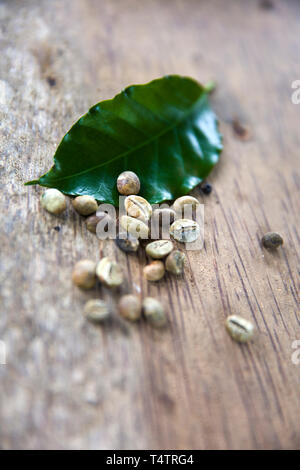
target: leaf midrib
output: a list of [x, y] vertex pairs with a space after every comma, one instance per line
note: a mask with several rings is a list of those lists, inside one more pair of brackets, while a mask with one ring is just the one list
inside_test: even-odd
[[[60, 178], [55, 178], [51, 181], [60, 181], [82, 175], [86, 173], [92, 172], [94, 170], [103, 166], [108, 165], [117, 159], [122, 158], [144, 147], [176, 127], [190, 114], [191, 114], [194, 109], [200, 101], [207, 93], [205, 90], [202, 90], [201, 94], [199, 97], [187, 112], [185, 112], [181, 119], [176, 122], [165, 129], [161, 132], [139, 145], [134, 148], [120, 154], [108, 161], [87, 169], [74, 174], [65, 176]], [[41, 180], [46, 174], [39, 179]], [[56, 164], [56, 159], [54, 156], [54, 158]]]

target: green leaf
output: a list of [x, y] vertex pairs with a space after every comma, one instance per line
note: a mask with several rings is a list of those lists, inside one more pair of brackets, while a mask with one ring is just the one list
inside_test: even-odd
[[151, 203], [157, 203], [184, 195], [206, 178], [218, 160], [222, 147], [222, 142], [215, 115], [209, 105], [207, 96], [212, 87], [211, 82], [207, 88], [189, 78], [174, 75], [161, 78], [144, 85], [131, 85], [112, 99], [98, 103], [79, 119], [62, 140], [54, 156], [54, 165], [50, 171], [36, 180], [27, 183], [56, 188], [69, 195], [92, 195], [99, 201], [118, 205], [118, 193], [116, 187], [117, 176], [124, 170], [131, 170], [139, 176], [141, 183], [140, 195], [144, 197]]

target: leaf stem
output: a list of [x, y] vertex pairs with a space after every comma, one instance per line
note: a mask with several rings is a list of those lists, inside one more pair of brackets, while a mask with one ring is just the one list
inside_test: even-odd
[[217, 85], [215, 81], [211, 80], [205, 85], [204, 84], [204, 89], [207, 93], [211, 93], [216, 87]]

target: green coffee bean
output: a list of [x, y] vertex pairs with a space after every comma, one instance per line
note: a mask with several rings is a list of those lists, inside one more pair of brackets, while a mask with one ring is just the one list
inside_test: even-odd
[[122, 296], [119, 302], [118, 307], [120, 315], [124, 318], [131, 321], [136, 321], [140, 319], [141, 315], [141, 308], [142, 308], [140, 299], [136, 296], [131, 294], [126, 295]]
[[165, 270], [164, 263], [160, 261], [153, 261], [153, 262], [146, 266], [145, 266], [143, 270], [144, 276], [147, 280], [152, 281], [158, 281], [162, 279], [165, 273]]
[[120, 222], [121, 225], [124, 230], [137, 238], [147, 239], [149, 234], [149, 230], [147, 225], [142, 221], [138, 219], [124, 215], [124, 216], [121, 217]]
[[173, 243], [169, 240], [158, 240], [148, 244], [146, 247], [146, 251], [147, 255], [148, 255], [155, 259], [159, 259], [163, 258], [169, 254], [173, 249]]
[[106, 302], [100, 299], [91, 299], [85, 304], [83, 313], [86, 318], [91, 321], [96, 322], [102, 322], [108, 319], [110, 315], [110, 311], [108, 306]]
[[166, 266], [166, 270], [171, 273], [176, 275], [180, 275], [183, 273], [184, 267], [184, 262], [186, 257], [184, 253], [178, 250], [176, 250], [172, 252], [167, 256], [165, 266]]
[[125, 195], [129, 195], [138, 194], [140, 189], [140, 181], [138, 177], [134, 172], [130, 171], [123, 171], [119, 176], [117, 180], [117, 188], [120, 194]]
[[116, 262], [112, 260], [107, 257], [101, 259], [98, 263], [96, 267], [96, 274], [101, 282], [108, 287], [116, 287], [123, 283], [123, 272], [121, 266]]
[[129, 216], [148, 222], [150, 219], [152, 212], [152, 208], [148, 201], [145, 199], [139, 196], [135, 195], [130, 195], [125, 199], [124, 204], [126, 212]]
[[108, 226], [109, 221], [110, 217], [106, 212], [98, 212], [97, 215], [93, 215], [88, 217], [85, 222], [88, 230], [93, 233], [96, 233], [98, 223], [105, 220], [106, 223], [107, 221], [106, 225], [104, 225], [103, 229], [106, 229]]
[[176, 240], [180, 242], [194, 242], [199, 236], [200, 232], [200, 228], [197, 222], [189, 219], [178, 219], [171, 225], [170, 229], [170, 233], [174, 238]]
[[184, 211], [189, 209], [188, 208], [192, 209], [191, 210], [191, 216], [192, 214], [192, 210], [198, 208], [196, 207], [200, 205], [199, 201], [195, 198], [191, 196], [183, 196], [177, 199], [176, 199], [173, 205], [173, 207], [174, 211], [182, 217], [183, 214], [184, 216]]
[[169, 208], [160, 208], [162, 209], [157, 209], [153, 212], [152, 219], [156, 223], [161, 227], [164, 223], [168, 224], [167, 223], [171, 224], [175, 221], [176, 215], [175, 211], [173, 209]]
[[247, 342], [253, 337], [254, 333], [254, 327], [252, 323], [238, 315], [231, 315], [227, 317], [225, 325], [228, 332], [233, 339], [238, 342]]
[[75, 198], [72, 202], [74, 208], [80, 215], [87, 216], [92, 214], [96, 212], [98, 208], [98, 206], [97, 202], [94, 198], [94, 197], [86, 195], [82, 195], [84, 196], [79, 196]]
[[65, 211], [66, 207], [66, 199], [64, 195], [58, 190], [53, 188], [49, 188], [51, 189], [48, 189], [42, 194], [41, 199], [41, 203], [42, 207], [50, 213], [55, 214], [53, 215], [58, 215]]
[[86, 259], [84, 259], [78, 262], [77, 262], [73, 269], [72, 278], [74, 284], [83, 289], [89, 289], [95, 286], [96, 282], [96, 262]]
[[161, 328], [165, 326], [167, 322], [167, 319], [166, 314], [164, 308], [161, 303], [157, 300], [153, 298], [149, 297], [146, 297], [143, 302], [143, 313], [146, 319], [150, 325], [156, 328]]

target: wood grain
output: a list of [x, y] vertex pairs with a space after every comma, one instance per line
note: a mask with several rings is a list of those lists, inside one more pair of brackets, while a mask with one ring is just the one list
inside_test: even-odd
[[[300, 143], [299, 123], [300, 107], [291, 103], [291, 82], [299, 78], [300, 49], [299, 2], [272, 0], [270, 8], [263, 8], [260, 1], [224, 1], [126, 0], [38, 0], [1, 0], [0, 5], [0, 62], [1, 246], [0, 279], [1, 295], [0, 340], [6, 343], [8, 364], [0, 366], [0, 446], [5, 449], [95, 449], [185, 449], [246, 449], [297, 448], [300, 444], [300, 366], [292, 363], [292, 342], [300, 337], [299, 319], [300, 189], [299, 147]], [[214, 189], [210, 197], [203, 197], [197, 188], [193, 193], [205, 206], [205, 246], [200, 252], [188, 252], [188, 263], [184, 278], [177, 281], [169, 276], [157, 285], [146, 284], [141, 275], [146, 259], [142, 251], [136, 256], [125, 257], [111, 242], [100, 244], [86, 229], [83, 220], [69, 207], [65, 215], [55, 218], [41, 210], [39, 203], [40, 187], [23, 187], [23, 182], [36, 177], [50, 168], [55, 147], [73, 122], [93, 104], [102, 99], [111, 97], [127, 84], [142, 83], [167, 73], [187, 74], [203, 82], [213, 79], [219, 83], [211, 102], [221, 120], [225, 149], [220, 163], [209, 179]], [[170, 326], [165, 332], [154, 331], [145, 324], [124, 326], [116, 322], [100, 329], [86, 323], [81, 314], [83, 303], [94, 295], [117, 300], [102, 288], [85, 294], [71, 285], [70, 275], [73, 264], [82, 257], [96, 258], [107, 253], [115, 255], [129, 275], [121, 292], [137, 292], [161, 298], [168, 310]], [[240, 314], [254, 322], [258, 330], [257, 338], [251, 345], [242, 347], [232, 341], [224, 329], [224, 320], [229, 313]], [[284, 236], [285, 246], [274, 254], [261, 249], [260, 238], [267, 230], [276, 230]], [[236, 119], [249, 129], [250, 139], [239, 138], [231, 125]]]

